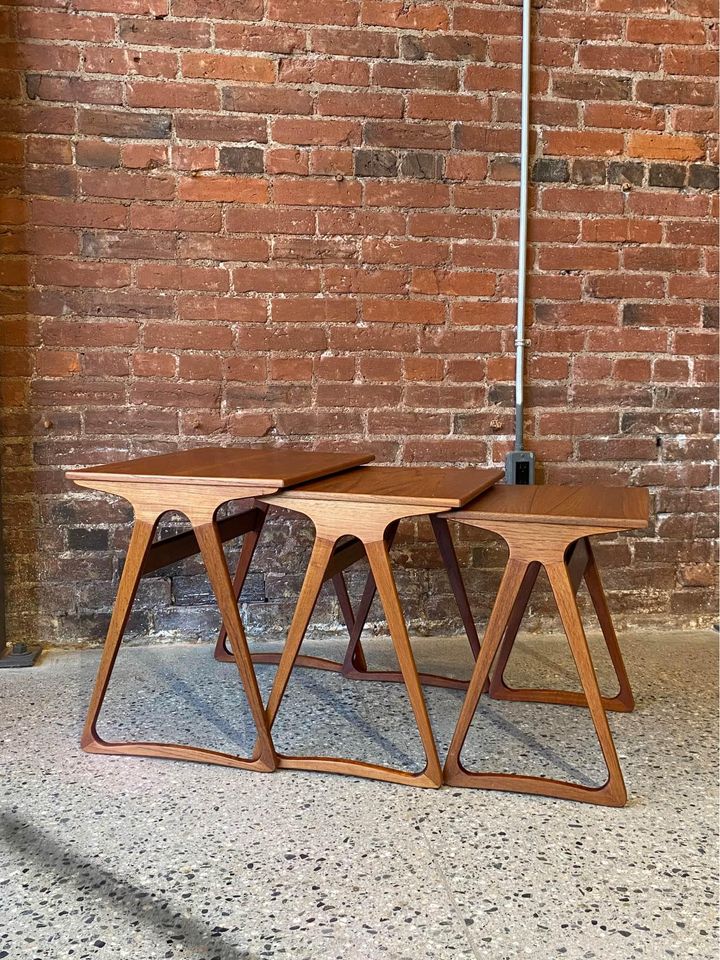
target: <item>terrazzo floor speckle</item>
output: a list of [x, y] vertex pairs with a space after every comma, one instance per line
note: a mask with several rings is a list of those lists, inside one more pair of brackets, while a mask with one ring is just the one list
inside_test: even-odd
[[[444, 788], [428, 791], [352, 778], [286, 771], [265, 775], [173, 761], [89, 756], [77, 744], [100, 651], [48, 654], [31, 670], [1, 672], [0, 753], [0, 960], [266, 960], [513, 960], [517, 958], [598, 960], [714, 960], [718, 955], [718, 818], [717, 635], [632, 635], [622, 644], [638, 703], [634, 714], [610, 716], [631, 799], [626, 809], [616, 810], [535, 797]], [[214, 662], [210, 646], [129, 647], [121, 652], [99, 728], [109, 738], [171, 739], [248, 753], [254, 734], [234, 667]], [[418, 769], [423, 758], [402, 686], [346, 682], [333, 674], [297, 670], [274, 730], [280, 751], [338, 753]], [[464, 764], [601, 782], [604, 767], [585, 710], [483, 700], [464, 754]], [[523, 638], [511, 664], [510, 679], [519, 684], [572, 684], [573, 670], [564, 642], [556, 638]], [[413, 641], [422, 668], [466, 673], [469, 655], [461, 638]], [[462, 692], [425, 688], [442, 756], [460, 708]], [[392, 665], [386, 640], [367, 641], [371, 666]], [[611, 677], [595, 639], [599, 673], [612, 693]], [[267, 694], [275, 667], [259, 667], [260, 686]], [[325, 642], [307, 652], [338, 653]]]

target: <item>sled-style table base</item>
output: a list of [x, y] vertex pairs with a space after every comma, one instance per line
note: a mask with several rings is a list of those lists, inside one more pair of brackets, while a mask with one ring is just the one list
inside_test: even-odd
[[[425, 468], [373, 467], [361, 468], [301, 486], [262, 501], [309, 516], [315, 526], [315, 542], [307, 571], [267, 705], [267, 718], [271, 727], [277, 715], [322, 585], [332, 577], [340, 540], [348, 536], [361, 543], [368, 560], [373, 579], [373, 591], [377, 588], [425, 754], [425, 767], [419, 774], [359, 761], [326, 756], [288, 756], [277, 753], [278, 767], [341, 773], [425, 787], [439, 787], [442, 782], [442, 771], [419, 676], [410, 644], [389, 557], [388, 546], [400, 520], [407, 517], [428, 515], [463, 506], [502, 477], [502, 471]], [[362, 625], [367, 614], [363, 608], [353, 622]]]
[[[648, 493], [643, 489], [543, 486], [498, 486], [464, 508], [444, 515], [444, 519], [488, 530], [502, 536], [509, 549], [509, 557], [444, 766], [444, 780], [449, 785], [529, 793], [622, 807], [628, 796], [605, 710], [630, 711], [633, 707], [632, 693], [590, 543], [592, 537], [648, 526]], [[496, 698], [588, 707], [608, 771], [608, 780], [596, 788], [548, 778], [516, 774], [468, 771], [461, 763], [461, 753], [480, 698], [486, 688], [496, 656], [498, 660], [490, 685], [490, 694]], [[582, 685], [582, 693], [511, 688], [504, 682], [504, 671], [541, 565], [546, 571]], [[619, 694], [608, 699], [601, 695], [575, 595], [583, 577], [588, 586], [619, 683]]]
[[[134, 525], [81, 742], [87, 752], [191, 760], [262, 771], [276, 769], [275, 753], [222, 545], [224, 541], [252, 532], [256, 515], [252, 509], [218, 521], [217, 510], [229, 501], [253, 499], [322, 476], [345, 470], [370, 461], [373, 456], [333, 454], [295, 450], [204, 448], [71, 471], [66, 475], [78, 485], [114, 494], [133, 504]], [[243, 757], [195, 746], [152, 742], [107, 742], [97, 733], [97, 723], [141, 576], [200, 552], [231, 643], [232, 652], [258, 735], [253, 757]], [[186, 515], [193, 530], [152, 543], [160, 517], [170, 511]]]

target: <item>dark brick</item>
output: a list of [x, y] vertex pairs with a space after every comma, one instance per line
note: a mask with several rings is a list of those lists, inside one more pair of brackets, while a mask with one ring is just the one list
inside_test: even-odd
[[172, 119], [169, 114], [150, 114], [119, 110], [97, 110], [81, 109], [78, 118], [78, 130], [81, 134], [132, 139], [168, 139], [171, 135]]
[[570, 99], [583, 100], [619, 101], [631, 99], [632, 81], [630, 77], [619, 78], [604, 76], [587, 76], [572, 74], [556, 75], [553, 84], [553, 91], [556, 96]]
[[71, 550], [89, 551], [96, 550], [107, 550], [109, 543], [109, 535], [108, 530], [95, 528], [72, 528], [67, 531], [67, 547]]
[[25, 80], [28, 99], [35, 99], [38, 97], [42, 76], [35, 74], [27, 74]]
[[719, 323], [720, 309], [717, 304], [708, 304], [703, 307], [702, 316], [702, 326], [707, 329], [718, 329]]
[[265, 603], [269, 600], [266, 594], [265, 577], [261, 572], [257, 572], [249, 574], [243, 587], [240, 597], [241, 602], [247, 603], [254, 602]]
[[439, 154], [416, 152], [406, 153], [402, 159], [401, 164], [401, 172], [403, 176], [412, 178], [421, 179], [436, 180], [442, 178], [443, 168], [442, 158]]
[[541, 158], [536, 161], [532, 170], [532, 181], [540, 183], [551, 183], [568, 182], [569, 178], [569, 165], [567, 160], [556, 158]]
[[212, 591], [206, 576], [199, 575], [197, 576], [173, 576], [172, 581], [171, 594], [173, 604], [180, 606], [198, 606], [214, 603]]
[[488, 395], [488, 402], [491, 404], [497, 404], [506, 406], [511, 405], [514, 399], [514, 386], [511, 384], [494, 384], [489, 388]]
[[354, 163], [355, 175], [361, 177], [397, 177], [397, 158], [395, 154], [389, 151], [359, 150], [354, 153]]
[[[63, 615], [59, 617], [59, 636], [64, 638], [72, 637], [74, 641], [101, 643], [105, 638], [110, 618], [109, 614], [82, 611], [76, 614]], [[125, 634], [129, 638], [147, 635], [150, 628], [150, 614], [146, 611], [133, 610], [129, 618]]]
[[574, 161], [572, 165], [572, 179], [575, 183], [587, 185], [593, 185], [604, 184], [606, 181], [606, 165], [604, 161], [598, 160], [580, 159]]
[[644, 164], [639, 162], [625, 161], [613, 161], [608, 164], [607, 173], [608, 182], [612, 184], [625, 184], [627, 183], [638, 186], [642, 184], [644, 180], [645, 170]]
[[427, 54], [420, 38], [412, 36], [404, 36], [400, 38], [400, 57], [405, 60], [422, 60], [426, 58]]
[[78, 141], [74, 147], [77, 166], [84, 167], [112, 169], [120, 166], [120, 144], [97, 140]]
[[[203, 573], [196, 576], [173, 576], [172, 581], [172, 602], [178, 606], [201, 606], [215, 603], [214, 597], [207, 578]], [[264, 575], [260, 572], [251, 572], [248, 576], [242, 590], [241, 597], [241, 602], [267, 602]]]
[[644, 310], [644, 305], [628, 303], [623, 306], [623, 325], [628, 325], [628, 326], [641, 324], [644, 320], [646, 316]]
[[689, 169], [689, 186], [696, 189], [716, 191], [720, 185], [720, 173], [718, 166], [710, 164], [692, 164]]
[[675, 164], [651, 164], [649, 168], [649, 173], [648, 182], [650, 186], [673, 188], [681, 188], [685, 186], [686, 174], [686, 166]]
[[623, 307], [623, 317], [622, 322], [624, 326], [653, 326], [657, 310], [662, 310], [662, 307], [655, 303], [626, 303]]
[[254, 147], [221, 147], [220, 151], [219, 162], [220, 169], [245, 174], [253, 174], [262, 173], [264, 169], [264, 152], [262, 148]]

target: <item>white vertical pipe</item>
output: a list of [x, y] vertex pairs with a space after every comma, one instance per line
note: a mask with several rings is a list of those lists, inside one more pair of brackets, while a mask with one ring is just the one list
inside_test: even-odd
[[524, 436], [524, 365], [526, 340], [525, 335], [525, 317], [527, 262], [528, 192], [529, 177], [530, 117], [531, 22], [531, 0], [523, 0], [522, 55], [521, 130], [519, 226], [518, 253], [517, 311], [515, 346], [516, 350], [515, 395], [515, 449], [519, 451], [523, 450]]

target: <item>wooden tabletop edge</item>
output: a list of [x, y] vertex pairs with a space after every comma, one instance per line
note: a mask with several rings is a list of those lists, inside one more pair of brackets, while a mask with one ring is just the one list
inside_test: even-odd
[[489, 468], [479, 468], [482, 469], [488, 469], [487, 475], [484, 479], [482, 484], [474, 491], [462, 499], [458, 498], [456, 502], [457, 508], [461, 508], [468, 503], [477, 497], [486, 492], [504, 478], [505, 474], [504, 469], [500, 468], [493, 470]]
[[337, 473], [342, 473], [370, 463], [375, 459], [374, 454], [363, 454], [347, 460], [336, 468], [327, 468], [319, 472], [312, 470], [294, 476], [291, 482], [281, 478], [216, 476], [168, 475], [114, 472], [104, 469], [99, 465], [67, 470], [64, 475], [67, 480], [99, 480], [123, 483], [182, 484], [242, 486], [272, 486], [278, 489], [287, 489], [299, 484], [328, 477]]

